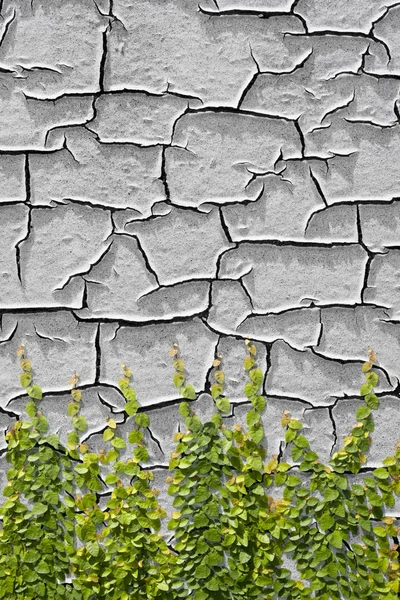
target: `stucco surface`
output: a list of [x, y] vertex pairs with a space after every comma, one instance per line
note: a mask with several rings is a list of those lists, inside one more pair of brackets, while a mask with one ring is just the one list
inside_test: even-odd
[[[0, 426], [4, 432], [16, 416], [23, 414], [26, 399], [20, 386], [15, 350], [22, 341], [34, 365], [36, 382], [44, 389], [43, 409], [62, 437], [69, 426], [66, 410], [70, 377], [76, 369], [83, 385], [83, 413], [90, 422], [87, 440], [100, 448], [107, 415], [123, 422], [123, 398], [117, 387], [121, 362], [131, 366], [139, 401], [152, 417], [148, 434], [150, 460], [161, 494], [165, 496], [164, 473], [180, 422], [178, 390], [173, 386], [169, 347], [178, 341], [191, 382], [198, 395], [194, 405], [201, 416], [211, 415], [210, 366], [216, 353], [222, 353], [232, 411], [225, 420], [244, 422], [247, 406], [243, 391], [244, 339], [256, 341], [268, 405], [264, 418], [268, 451], [291, 460], [284, 446], [280, 417], [285, 408], [304, 422], [310, 441], [325, 462], [353, 424], [363, 363], [370, 345], [377, 352], [380, 402], [371, 452], [364, 470], [372, 469], [392, 450], [400, 432], [400, 36], [400, 6], [393, 0], [151, 0], [3, 0], [0, 10]], [[0, 439], [0, 468], [3, 479], [6, 468], [4, 443]], [[123, 436], [129, 432], [129, 420], [123, 424]]]

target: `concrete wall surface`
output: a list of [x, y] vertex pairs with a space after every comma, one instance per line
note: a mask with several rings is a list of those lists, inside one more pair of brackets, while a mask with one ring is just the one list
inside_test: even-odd
[[[323, 461], [328, 460], [354, 422], [362, 376], [361, 367], [370, 345], [378, 355], [380, 406], [367, 467], [375, 467], [392, 451], [400, 430], [400, 35], [400, 2], [386, 0], [193, 0], [2, 0], [0, 26], [0, 421], [2, 432], [23, 412], [26, 399], [20, 386], [16, 348], [24, 341], [35, 371], [35, 381], [44, 388], [43, 411], [63, 437], [71, 426], [66, 413], [72, 373], [78, 371], [84, 391], [83, 414], [89, 419], [88, 443], [98, 444], [110, 414], [121, 423], [124, 400], [117, 388], [121, 362], [131, 366], [138, 399], [150, 415], [150, 463], [162, 487], [179, 420], [179, 394], [172, 381], [171, 344], [177, 341], [196, 392], [198, 413], [205, 416], [212, 411], [208, 375], [215, 353], [223, 354], [229, 396], [236, 420], [242, 423], [248, 404], [243, 394], [245, 338], [256, 341], [260, 366], [266, 371], [264, 390], [268, 400], [265, 419], [269, 455], [283, 451], [280, 417], [286, 408], [305, 423], [308, 439]], [[2, 438], [0, 462], [3, 486], [7, 467]]]

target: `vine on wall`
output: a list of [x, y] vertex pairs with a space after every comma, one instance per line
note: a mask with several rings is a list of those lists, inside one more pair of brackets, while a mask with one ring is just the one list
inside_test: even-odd
[[398, 534], [394, 518], [385, 515], [385, 507], [393, 508], [400, 491], [400, 441], [382, 465], [363, 478], [359, 472], [366, 459], [374, 428], [373, 411], [379, 408], [379, 398], [374, 392], [379, 377], [373, 369], [376, 357], [372, 350], [362, 368], [366, 378], [359, 391], [364, 403], [356, 412], [357, 422], [344, 440], [343, 446], [325, 466], [310, 446], [300, 421], [284, 411], [281, 423], [296, 466], [266, 455], [262, 416], [267, 404], [262, 392], [264, 373], [257, 367], [257, 347], [247, 339], [244, 366], [248, 379], [243, 391], [249, 402], [245, 428], [232, 422], [231, 405], [224, 393], [223, 357], [216, 356], [212, 365], [211, 396], [215, 406], [214, 415], [205, 423], [196, 415], [191, 402], [197, 398], [176, 343], [171, 350], [174, 383], [184, 400], [179, 407], [187, 429], [174, 435], [176, 446], [170, 460], [167, 481], [175, 510], [168, 525], [170, 540], [159, 532], [166, 512], [158, 503], [158, 490], [153, 488], [153, 474], [145, 467], [149, 454], [146, 446], [150, 417], [139, 410], [130, 369], [123, 364], [119, 387], [126, 401], [127, 422], [132, 426], [127, 441], [119, 435], [116, 421], [109, 417], [103, 437], [106, 448], [94, 453], [80, 438], [89, 426], [81, 412], [83, 395], [76, 372], [71, 380], [71, 400], [68, 407], [72, 428], [65, 447], [49, 428], [48, 421], [40, 409], [42, 390], [33, 380], [32, 366], [22, 344], [17, 352], [22, 370], [20, 380], [29, 398], [25, 409], [30, 420], [18, 420], [7, 433], [8, 482], [2, 494], [7, 498], [0, 510], [0, 597], [9, 600], [140, 600], [208, 599], [229, 600], [318, 598], [322, 600], [371, 598], [392, 600], [399, 597], [400, 581]]

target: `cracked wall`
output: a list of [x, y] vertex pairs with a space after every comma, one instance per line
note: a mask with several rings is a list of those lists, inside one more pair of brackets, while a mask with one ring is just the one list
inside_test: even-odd
[[[43, 409], [64, 438], [69, 424], [65, 416], [71, 372], [78, 370], [84, 390], [83, 412], [91, 424], [86, 436], [99, 448], [108, 415], [123, 422], [123, 399], [116, 386], [122, 361], [131, 366], [139, 400], [151, 416], [149, 463], [165, 496], [164, 480], [174, 433], [180, 427], [179, 398], [172, 383], [169, 347], [177, 340], [198, 396], [196, 406], [205, 417], [212, 409], [208, 377], [213, 355], [222, 352], [233, 416], [243, 422], [247, 407], [243, 394], [243, 339], [257, 341], [268, 403], [265, 417], [268, 451], [286, 457], [279, 419], [285, 408], [304, 422], [310, 441], [322, 460], [328, 460], [353, 422], [361, 376], [360, 368], [370, 344], [378, 354], [381, 407], [377, 413], [373, 447], [364, 470], [374, 469], [391, 451], [400, 426], [400, 179], [399, 174], [400, 132], [400, 3], [387, 0], [202, 0], [34, 0], [28, 1], [0, 1], [0, 422], [3, 432], [24, 408], [15, 349], [24, 340], [44, 394]], [[6, 471], [5, 444], [0, 442], [2, 486]]]

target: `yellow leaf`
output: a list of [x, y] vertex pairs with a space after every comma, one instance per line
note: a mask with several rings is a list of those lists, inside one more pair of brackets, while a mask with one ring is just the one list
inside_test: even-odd
[[172, 348], [170, 349], [169, 353], [171, 357], [173, 357], [177, 355], [179, 348], [177, 344], [175, 343], [174, 343]]
[[217, 359], [215, 359], [212, 364], [213, 367], [217, 367], [221, 364], [221, 360]]
[[73, 389], [72, 391], [71, 389], [71, 395], [73, 399], [77, 402], [81, 401], [82, 395], [81, 391], [77, 389]]
[[109, 418], [107, 422], [108, 426], [112, 429], [116, 429], [117, 425], [114, 419], [110, 418]]
[[88, 445], [86, 444], [80, 444], [79, 447], [81, 453], [84, 454], [88, 451]]
[[25, 349], [25, 344], [21, 344], [18, 348], [16, 352], [17, 357], [22, 357], [24, 355]]
[[368, 350], [369, 361], [373, 363], [377, 361], [377, 356], [375, 352], [370, 348]]
[[362, 366], [362, 372], [365, 373], [371, 370], [373, 366], [373, 363], [369, 361], [366, 361]]
[[365, 454], [361, 453], [360, 456], [360, 462], [362, 463], [366, 463], [367, 460], [367, 456]]
[[225, 376], [223, 371], [221, 370], [217, 370], [216, 372], [215, 370], [214, 376], [216, 380], [219, 384], [223, 384], [225, 379]]

